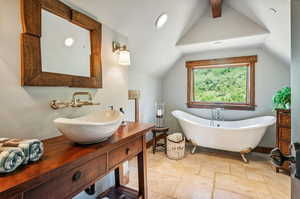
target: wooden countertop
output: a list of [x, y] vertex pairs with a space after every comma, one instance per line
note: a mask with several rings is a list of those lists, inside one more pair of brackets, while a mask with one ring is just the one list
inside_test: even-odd
[[25, 190], [49, 180], [48, 178], [57, 176], [65, 172], [70, 169], [70, 164], [74, 168], [102, 154], [106, 153], [110, 150], [115, 148], [121, 144], [124, 143], [134, 136], [143, 135], [155, 126], [151, 124], [135, 123], [128, 123], [128, 126], [121, 126], [115, 133], [115, 134], [106, 141], [98, 144], [88, 145], [79, 145], [70, 141], [63, 136], [56, 137], [42, 141], [44, 142], [45, 152], [41, 160], [37, 162], [22, 166], [12, 173], [3, 175], [0, 175], [0, 199], [3, 192], [17, 191], [21, 189]]

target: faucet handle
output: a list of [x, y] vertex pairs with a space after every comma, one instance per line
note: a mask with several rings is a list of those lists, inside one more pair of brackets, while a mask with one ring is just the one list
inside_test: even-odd
[[62, 108], [69, 107], [70, 103], [66, 102], [62, 102], [58, 100], [51, 100], [49, 104], [52, 109], [56, 110]]
[[51, 108], [54, 108], [52, 109], [57, 110], [59, 108], [57, 104], [57, 100], [51, 100], [49, 104]]

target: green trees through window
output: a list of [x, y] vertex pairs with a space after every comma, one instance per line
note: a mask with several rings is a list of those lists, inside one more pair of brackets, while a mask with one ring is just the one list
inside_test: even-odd
[[248, 71], [249, 67], [245, 66], [241, 66], [237, 67], [231, 67], [201, 68], [197, 68], [193, 69], [193, 76], [194, 102], [203, 102], [226, 103], [247, 103]]
[[230, 110], [247, 110], [252, 111], [256, 109], [255, 100], [255, 64], [258, 60], [256, 55], [251, 56], [234, 57], [204, 60], [186, 61], [187, 75], [187, 108], [201, 108], [205, 109], [222, 108]]

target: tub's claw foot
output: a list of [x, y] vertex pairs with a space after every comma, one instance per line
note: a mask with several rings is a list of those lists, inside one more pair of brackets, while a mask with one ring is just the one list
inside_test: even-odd
[[245, 163], [249, 163], [248, 159], [246, 158], [246, 154], [242, 154], [241, 152], [241, 156], [243, 160]]
[[191, 151], [192, 155], [193, 154], [196, 152], [196, 148], [198, 147], [194, 146], [193, 147]]
[[242, 158], [245, 163], [249, 163], [248, 158], [247, 160], [246, 155], [252, 151], [252, 149], [250, 148], [245, 150], [240, 152]]

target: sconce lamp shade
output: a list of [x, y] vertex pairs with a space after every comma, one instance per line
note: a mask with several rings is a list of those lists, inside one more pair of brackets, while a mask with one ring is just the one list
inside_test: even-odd
[[119, 53], [119, 63], [120, 65], [129, 66], [131, 63], [130, 56], [130, 52], [126, 50], [120, 50]]

